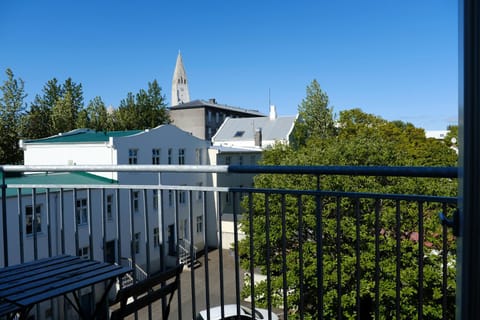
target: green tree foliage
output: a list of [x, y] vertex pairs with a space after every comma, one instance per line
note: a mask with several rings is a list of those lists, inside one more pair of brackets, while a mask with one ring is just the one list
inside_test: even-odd
[[1, 94], [0, 99], [0, 164], [16, 164], [21, 162], [22, 158], [21, 150], [19, 149], [18, 142], [20, 135], [20, 129], [21, 117], [25, 109], [24, 100], [26, 96], [24, 89], [24, 81], [20, 78], [16, 78], [12, 70], [7, 68], [6, 73], [7, 78], [0, 87]]
[[55, 77], [46, 83], [42, 90], [43, 94], [36, 96], [30, 107], [30, 109], [22, 120], [22, 135], [24, 138], [35, 139], [53, 135], [62, 132], [69, 131], [77, 127], [77, 117], [82, 118], [83, 102], [83, 92], [82, 85], [75, 83], [70, 77], [61, 85]]
[[306, 140], [314, 137], [323, 139], [332, 135], [335, 131], [335, 127], [333, 115], [333, 109], [329, 105], [329, 100], [328, 96], [321, 88], [319, 84], [315, 79], [306, 89], [306, 98], [302, 100], [302, 101], [298, 108], [299, 113], [299, 117], [295, 127], [294, 138], [295, 144], [302, 145], [304, 144]]
[[161, 88], [155, 79], [154, 81], [148, 84], [148, 90], [141, 89], [136, 95], [130, 92], [125, 99], [121, 101], [119, 106], [114, 115], [116, 129], [120, 130], [143, 129], [152, 128], [162, 124], [170, 123], [170, 119], [166, 107], [165, 97], [162, 95]]
[[77, 128], [89, 128], [98, 131], [109, 131], [114, 129], [112, 120], [114, 119], [109, 116], [106, 106], [101, 97], [97, 96], [92, 100], [88, 103], [87, 108], [80, 110], [77, 120]]
[[[301, 286], [304, 296], [302, 312], [306, 319], [317, 318], [317, 275], [322, 274], [323, 303], [321, 309], [326, 319], [339, 318], [338, 294], [340, 287], [342, 316], [347, 319], [357, 319], [357, 298], [362, 310], [369, 318], [374, 316], [372, 307], [375, 303], [376, 253], [380, 256], [379, 295], [380, 319], [395, 318], [397, 239], [400, 243], [401, 253], [399, 262], [401, 285], [400, 299], [402, 318], [411, 319], [416, 317], [418, 280], [419, 228], [419, 211], [421, 207], [425, 235], [424, 256], [424, 316], [429, 319], [439, 319], [442, 315], [441, 305], [442, 257], [439, 253], [442, 248], [441, 227], [436, 214], [444, 208], [430, 203], [367, 199], [358, 200], [331, 196], [290, 196], [254, 194], [252, 198], [253, 210], [244, 214], [241, 227], [247, 236], [240, 244], [243, 268], [249, 269], [251, 262], [264, 273], [270, 268], [273, 294], [268, 294], [265, 281], [255, 287], [255, 300], [258, 306], [267, 304], [266, 296], [271, 296], [274, 304], [281, 307], [283, 278], [285, 274], [289, 291], [287, 299], [291, 318], [297, 318], [300, 301], [299, 291]], [[333, 114], [329, 113], [316, 126], [330, 130], [312, 130], [302, 146], [278, 145], [264, 153], [263, 165], [423, 166], [457, 166], [457, 154], [443, 142], [426, 138], [423, 130], [401, 121], [390, 122], [357, 109], [341, 112], [333, 130]], [[456, 182], [449, 179], [344, 176], [322, 176], [317, 180], [305, 175], [260, 175], [255, 178], [255, 187], [298, 190], [315, 190], [320, 186], [322, 190], [390, 194], [415, 194], [456, 196], [457, 188]], [[448, 299], [450, 308], [454, 307], [455, 291], [455, 267], [453, 262], [448, 269]], [[319, 220], [322, 228], [322, 268], [317, 269], [317, 249]], [[357, 261], [360, 267], [360, 295], [357, 296], [356, 273]], [[448, 236], [449, 254], [455, 254], [454, 238]], [[282, 245], [285, 245], [287, 273], [283, 273]], [[270, 258], [267, 262], [267, 234], [269, 238]], [[397, 214], [400, 214], [400, 231], [396, 230]], [[248, 284], [244, 291], [244, 296], [251, 295]], [[454, 311], [450, 309], [446, 317], [452, 317]], [[285, 212], [285, 229], [281, 218]], [[250, 240], [255, 250], [250, 253]], [[357, 245], [361, 253], [357, 260]], [[300, 271], [305, 281], [300, 283]], [[248, 259], [253, 253], [253, 260]], [[268, 205], [268, 222], [266, 211]]]

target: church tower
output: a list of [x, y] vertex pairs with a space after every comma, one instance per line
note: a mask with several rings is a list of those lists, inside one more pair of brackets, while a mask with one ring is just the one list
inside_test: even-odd
[[179, 52], [177, 57], [175, 69], [173, 76], [172, 83], [172, 87], [171, 106], [177, 105], [183, 103], [189, 102], [190, 100], [188, 85], [185, 69], [183, 63], [181, 53]]

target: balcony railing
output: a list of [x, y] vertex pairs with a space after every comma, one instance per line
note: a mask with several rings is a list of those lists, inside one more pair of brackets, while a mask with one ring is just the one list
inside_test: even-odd
[[[456, 253], [455, 237], [447, 225], [453, 221], [457, 205], [457, 196], [426, 188], [430, 181], [456, 185], [457, 168], [217, 166], [100, 166], [36, 167], [2, 166], [2, 246], [0, 253], [0, 267], [62, 254], [81, 255], [91, 259], [121, 264], [123, 258], [149, 275], [168, 269], [180, 262], [180, 257], [186, 249], [201, 265], [183, 271], [180, 288], [176, 293], [169, 319], [194, 319], [199, 311], [220, 305], [234, 304], [266, 309], [284, 319], [337, 319], [344, 318], [367, 319], [414, 318], [423, 319], [449, 319], [454, 318]], [[140, 184], [103, 180], [96, 183], [70, 178], [70, 182], [54, 183], [60, 175], [81, 172], [105, 172], [110, 171], [130, 172], [138, 178], [156, 176], [156, 184]], [[31, 313], [39, 319], [72, 316], [61, 298], [38, 305]], [[235, 176], [244, 174], [278, 178], [275, 187], [251, 187], [236, 187]], [[167, 301], [159, 301], [138, 312], [139, 318], [158, 318]], [[79, 294], [86, 304], [92, 304], [101, 288], [88, 288]], [[396, 182], [408, 184], [412, 193], [395, 193]], [[355, 181], [351, 189], [337, 179]], [[134, 282], [142, 280], [134, 272], [131, 276]], [[203, 181], [190, 180], [193, 172]], [[17, 173], [29, 173], [23, 181]], [[33, 181], [34, 176], [42, 176], [43, 180]], [[443, 225], [439, 214], [445, 217]]]

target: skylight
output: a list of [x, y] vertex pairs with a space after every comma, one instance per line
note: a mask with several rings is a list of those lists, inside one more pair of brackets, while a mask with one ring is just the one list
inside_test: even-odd
[[245, 131], [237, 131], [234, 135], [234, 137], [242, 137], [244, 135]]

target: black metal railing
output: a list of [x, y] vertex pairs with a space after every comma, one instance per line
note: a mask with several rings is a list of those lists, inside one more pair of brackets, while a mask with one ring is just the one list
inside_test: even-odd
[[[253, 309], [264, 309], [285, 319], [339, 319], [344, 318], [367, 319], [450, 319], [454, 317], [456, 252], [455, 237], [448, 225], [453, 225], [457, 205], [456, 188], [457, 168], [325, 167], [196, 166], [130, 166], [139, 174], [159, 174], [177, 172], [229, 173], [233, 185], [216, 186], [200, 185], [172, 185], [165, 178], [159, 185], [80, 184], [12, 183], [3, 174], [2, 203], [2, 267], [58, 254], [85, 255], [92, 259], [119, 263], [126, 258], [150, 274], [170, 268], [179, 262], [179, 242], [189, 243], [190, 255], [200, 262], [183, 272], [181, 284], [170, 312], [170, 319], [195, 318], [200, 310], [232, 304], [249, 306]], [[103, 167], [99, 168], [42, 168], [50, 172], [83, 171], [128, 171], [128, 167]], [[234, 187], [235, 174], [256, 174], [256, 188]], [[35, 311], [38, 318], [57, 312], [69, 312], [53, 303], [47, 303]], [[139, 312], [140, 318], [150, 318], [159, 313], [164, 302], [160, 301]], [[4, 171], [25, 171], [25, 167], [7, 166]], [[407, 193], [397, 193], [399, 185], [406, 185]], [[440, 190], [429, 187], [448, 184]], [[26, 168], [33, 172], [42, 171], [38, 168]], [[222, 307], [224, 316], [230, 307]]]

